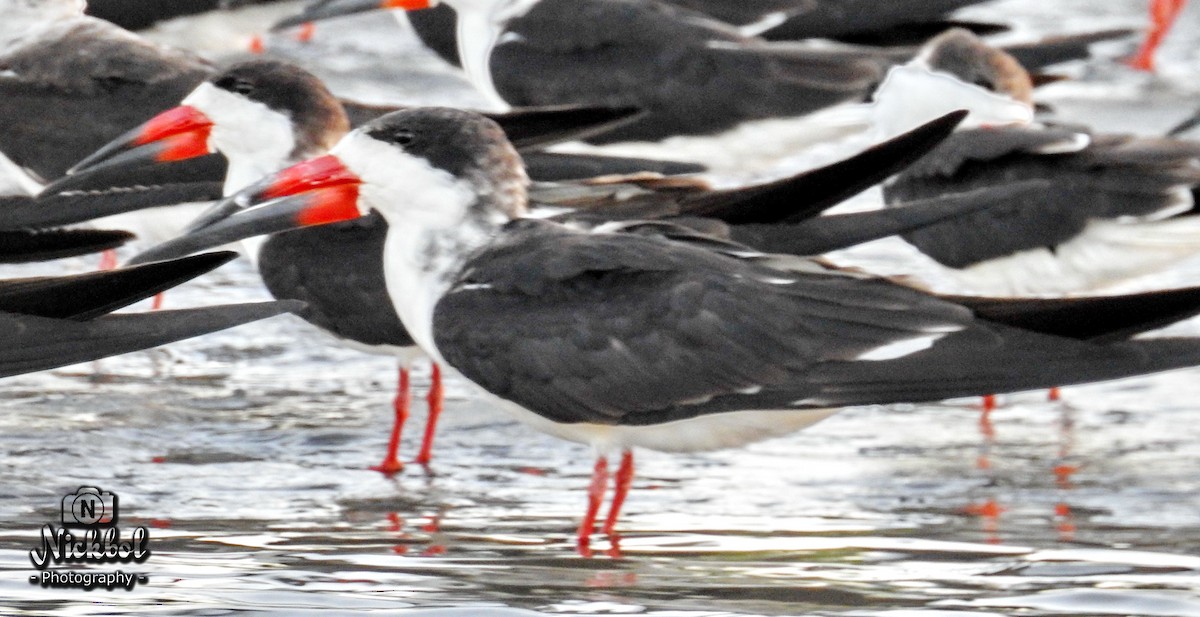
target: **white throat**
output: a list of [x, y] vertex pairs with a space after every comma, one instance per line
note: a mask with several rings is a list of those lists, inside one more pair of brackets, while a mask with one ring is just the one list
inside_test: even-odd
[[384, 251], [384, 268], [388, 291], [398, 315], [415, 342], [437, 362], [443, 361], [434, 343], [433, 316], [436, 304], [453, 283], [471, 252], [487, 243], [502, 221], [473, 222], [469, 211], [478, 198], [470, 183], [430, 164], [425, 159], [410, 155], [355, 130], [330, 151], [350, 170], [365, 181], [360, 188], [360, 203], [379, 211], [388, 222], [389, 229]]
[[181, 102], [195, 108], [210, 118], [214, 124], [209, 139], [209, 149], [220, 152], [229, 160], [229, 166], [224, 186], [224, 195], [231, 195], [267, 175], [295, 162], [292, 158], [296, 145], [292, 124], [289, 118], [263, 104], [205, 82], [198, 87]]
[[[289, 118], [263, 104], [204, 82], [185, 98], [182, 104], [192, 106], [206, 115], [214, 124], [209, 137], [209, 148], [226, 156], [228, 164], [222, 195], [232, 195], [262, 178], [298, 161], [294, 160], [295, 142], [292, 124]], [[242, 251], [257, 268], [259, 254], [267, 240], [267, 236], [257, 236], [241, 240]]]

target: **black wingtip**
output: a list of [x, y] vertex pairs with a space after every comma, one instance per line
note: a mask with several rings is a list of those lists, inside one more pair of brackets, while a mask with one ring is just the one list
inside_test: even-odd
[[1098, 43], [1128, 38], [1137, 35], [1139, 31], [1128, 29], [1112, 29], [1092, 32], [1054, 36], [1031, 42], [1002, 46], [1003, 50], [1011, 55], [1025, 68], [1035, 72], [1049, 66], [1075, 60], [1085, 60], [1091, 56], [1091, 45]]
[[963, 296], [943, 296], [948, 300], [971, 308], [979, 318], [1028, 330], [1070, 338], [1098, 342], [1112, 342], [1119, 341], [1193, 317], [1200, 313], [1200, 286], [1120, 295], [1061, 298], [994, 298]]
[[1200, 124], [1200, 110], [1193, 114], [1193, 115], [1182, 121], [1167, 131], [1166, 135], [1169, 137], [1177, 137], [1193, 129]]
[[50, 229], [52, 230], [22, 230], [0, 231], [0, 263], [23, 263], [51, 260], [88, 254], [119, 247], [136, 237], [133, 233], [117, 230], [72, 229], [68, 230]]
[[143, 265], [62, 277], [44, 277], [0, 281], [0, 311], [11, 313], [59, 319], [87, 320], [109, 313], [169, 289], [210, 271], [237, 257], [237, 252], [221, 251]]
[[918, 160], [947, 138], [970, 112], [958, 109], [896, 137], [878, 144], [844, 160], [773, 182], [748, 187], [703, 193], [685, 198], [681, 207], [686, 214], [716, 218], [731, 224], [797, 223], [815, 216], [897, 173]]
[[646, 112], [639, 107], [631, 106], [606, 107], [601, 106], [560, 105], [555, 106], [519, 108], [503, 113], [487, 115], [499, 124], [515, 147], [521, 150], [540, 148], [567, 141], [578, 141], [598, 136], [626, 125], [644, 117]]
[[907, 203], [888, 208], [844, 214], [819, 216], [796, 224], [738, 225], [731, 228], [732, 238], [764, 252], [809, 256], [846, 248], [882, 238], [914, 231], [957, 217], [966, 216], [994, 207], [999, 207], [1011, 200], [1026, 198], [1049, 188], [1051, 182], [1043, 180], [1032, 180], [999, 187], [992, 187]]
[[227, 329], [285, 313], [303, 310], [305, 303], [296, 301], [274, 301], [144, 313], [111, 315], [84, 322], [0, 313], [0, 327], [12, 326], [16, 333], [5, 347], [0, 348], [0, 377], [49, 369], [136, 351]]

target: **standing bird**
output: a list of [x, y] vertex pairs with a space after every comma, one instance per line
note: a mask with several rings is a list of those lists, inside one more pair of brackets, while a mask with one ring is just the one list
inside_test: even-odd
[[[218, 151], [230, 161], [225, 190], [229, 195], [260, 177], [307, 156], [325, 152], [350, 128], [338, 102], [317, 78], [292, 65], [269, 59], [236, 64], [199, 87], [177, 107], [140, 126], [79, 164], [80, 174], [101, 172], [152, 160], [171, 160]], [[251, 247], [264, 282], [275, 297], [302, 299], [308, 304], [298, 315], [355, 348], [401, 357], [400, 386], [394, 405], [395, 419], [385, 460], [374, 468], [390, 474], [403, 468], [396, 454], [409, 407], [409, 365], [420, 353], [393, 311], [383, 289], [382, 255], [387, 226], [378, 215], [362, 220], [273, 236]], [[938, 128], [932, 136], [922, 137], [885, 156], [866, 156], [862, 164], [871, 171], [836, 168], [827, 180], [801, 178], [790, 186], [784, 183], [678, 198], [681, 207], [697, 214], [710, 214], [717, 208], [736, 212], [734, 205], [751, 199], [781, 212], [775, 217], [786, 218], [804, 201], [795, 196], [803, 193], [811, 202], [822, 196], [826, 208], [874, 183], [915, 156], [910, 149], [931, 147], [944, 133]], [[933, 204], [933, 214], [919, 214], [916, 208], [900, 217], [856, 219], [852, 229], [837, 228], [831, 239], [808, 227], [804, 233], [837, 246], [838, 237], [863, 241], [937, 220], [954, 210], [946, 204]], [[441, 371], [435, 365], [429, 399], [430, 412], [417, 462], [425, 465], [431, 460], [436, 421], [442, 407]], [[764, 236], [763, 242], [781, 242], [797, 247], [784, 229], [775, 232], [746, 230]], [[671, 194], [653, 199], [652, 208], [663, 209]]]
[[[230, 161], [222, 192], [229, 196], [263, 176], [304, 159], [326, 152], [351, 128], [340, 103], [315, 76], [283, 61], [254, 60], [234, 65], [207, 80], [182, 99], [182, 104], [162, 113], [91, 155], [75, 167], [77, 175], [101, 173], [110, 169], [127, 169], [155, 161], [186, 159], [216, 152]], [[397, 317], [391, 310], [369, 310], [373, 306], [389, 306], [385, 299], [375, 302], [363, 292], [383, 287], [383, 277], [379, 262], [385, 236], [383, 219], [373, 218], [278, 235], [246, 245], [267, 288], [276, 298], [304, 300], [307, 306], [296, 314], [344, 344], [363, 351], [394, 356], [400, 360], [399, 388], [393, 404], [395, 416], [387, 453], [382, 463], [372, 468], [391, 475], [404, 468], [398, 457], [401, 430], [410, 410], [410, 363], [421, 355]], [[434, 430], [443, 403], [440, 373], [434, 365], [426, 435], [416, 462], [429, 464]]]
[[[131, 130], [77, 164], [70, 175], [46, 191], [103, 183], [123, 192], [122, 179], [145, 177], [149, 164], [179, 163], [218, 153], [229, 162], [222, 193], [230, 195], [263, 176], [308, 157], [327, 152], [351, 127], [341, 104], [317, 77], [293, 65], [273, 59], [240, 62], [209, 78], [174, 107]], [[409, 414], [411, 361], [422, 355], [392, 311], [383, 289], [381, 254], [387, 226], [380, 217], [280, 235], [249, 243], [248, 249], [269, 291], [276, 297], [303, 300], [307, 306], [297, 314], [354, 349], [399, 357], [399, 389], [394, 402], [395, 418], [385, 459], [373, 468], [390, 475], [403, 469], [398, 454], [401, 430]], [[532, 145], [600, 129], [629, 115], [629, 110], [565, 109], [521, 111], [503, 117], [525, 143]], [[429, 464], [443, 392], [439, 367], [434, 366], [429, 397], [429, 416], [417, 463]], [[208, 180], [191, 184], [197, 191], [190, 200], [212, 198]], [[586, 160], [603, 169], [637, 162], [592, 158]], [[561, 174], [560, 158], [542, 158], [545, 167]], [[92, 209], [86, 195], [58, 199], [82, 199], [86, 210]]]
[[[912, 39], [893, 47], [829, 44], [773, 43], [749, 36], [746, 29], [721, 22], [709, 14], [740, 23], [786, 21], [813, 29], [796, 33], [809, 37], [832, 37], [856, 31], [869, 22], [885, 26], [911, 20], [929, 25], [947, 12], [970, 1], [941, 0], [889, 3], [842, 0], [730, 3], [678, 0], [625, 1], [591, 0], [449, 0], [444, 6], [424, 1], [325, 0], [276, 26], [285, 27], [358, 11], [391, 8], [399, 20], [403, 9], [423, 42], [448, 61], [462, 67], [474, 85], [500, 105], [573, 103], [634, 105], [649, 112], [643, 120], [588, 141], [608, 146], [603, 151], [635, 156], [685, 156], [723, 171], [759, 171], [800, 149], [838, 136], [843, 119], [833, 115], [819, 123], [796, 118], [817, 110], [865, 99], [887, 68], [910, 59], [917, 50]], [[1114, 31], [1055, 37], [1011, 47], [1016, 54], [1041, 66], [1089, 56], [1089, 44], [1128, 34]]]
[[[1200, 364], [1200, 339], [1125, 340], [1139, 328], [1078, 333], [1081, 340], [1011, 327], [981, 318], [970, 306], [859, 273], [834, 272], [813, 261], [779, 269], [753, 249], [698, 236], [645, 235], [607, 226], [583, 230], [525, 217], [527, 180], [518, 155], [496, 124], [478, 115], [450, 109], [414, 109], [390, 114], [348, 134], [329, 154], [282, 171], [236, 197], [254, 202], [225, 223], [252, 232], [260, 223], [286, 215], [298, 225], [351, 219], [377, 211], [389, 222], [385, 253], [386, 286], [397, 313], [418, 346], [492, 395], [497, 404], [544, 432], [593, 446], [598, 455], [586, 515], [577, 536], [585, 555], [608, 479], [607, 453], [622, 451], [614, 501], [602, 530], [612, 533], [633, 475], [633, 446], [668, 451], [696, 451], [736, 446], [805, 428], [846, 405], [926, 401], [1120, 377]], [[1093, 323], [1075, 316], [1068, 324]], [[1188, 315], [1200, 309], [1194, 297]]]

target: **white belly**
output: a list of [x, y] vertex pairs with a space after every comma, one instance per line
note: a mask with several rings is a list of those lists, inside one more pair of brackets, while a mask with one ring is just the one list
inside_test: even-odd
[[1080, 236], [1059, 246], [1055, 252], [1042, 248], [1025, 251], [1006, 257], [989, 261], [961, 270], [947, 270], [948, 274], [960, 284], [974, 292], [996, 295], [1064, 294], [1085, 291], [1122, 282], [1130, 278], [1162, 270], [1187, 257], [1200, 253], [1200, 217], [1190, 216], [1151, 222], [1093, 221]]
[[563, 424], [550, 421], [514, 403], [487, 393], [486, 398], [496, 402], [500, 407], [520, 421], [540, 431], [567, 440], [590, 445], [600, 453], [636, 447], [665, 452], [689, 452], [708, 451], [741, 446], [751, 443], [785, 435], [804, 429], [836, 413], [839, 409], [773, 410], [748, 410], [713, 414], [655, 425], [641, 426], [619, 426], [585, 423]]

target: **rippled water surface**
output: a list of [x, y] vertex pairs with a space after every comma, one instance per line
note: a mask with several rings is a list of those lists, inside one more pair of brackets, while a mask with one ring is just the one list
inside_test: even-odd
[[[620, 527], [621, 558], [608, 557], [608, 539], [597, 537], [598, 558], [580, 558], [572, 541], [592, 463], [591, 451], [532, 432], [470, 397], [464, 385], [452, 381], [434, 463], [429, 470], [413, 465], [392, 479], [368, 470], [385, 447], [396, 368], [391, 360], [338, 348], [293, 317], [284, 317], [173, 347], [0, 381], [0, 614], [37, 615], [272, 613], [286, 615], [386, 612], [413, 615], [645, 614], [679, 616], [756, 615], [1200, 615], [1200, 381], [1196, 370], [1066, 390], [1058, 403], [1037, 392], [1013, 396], [985, 423], [975, 400], [921, 406], [852, 408], [802, 433], [734, 451], [692, 455], [639, 454], [639, 472]], [[120, 528], [149, 527], [151, 556], [145, 563], [76, 567], [146, 573], [149, 581], [131, 591], [47, 589], [29, 583], [40, 526], [59, 521], [62, 495], [91, 484], [119, 494]], [[1101, 64], [1072, 69], [1090, 80], [1046, 93], [1059, 110], [1106, 127], [1153, 132], [1187, 115], [1194, 100], [1194, 37], [1169, 47], [1165, 77], [1153, 80]], [[440, 95], [469, 98], [441, 69], [391, 37], [391, 24], [365, 21], [353, 41], [322, 30], [314, 47], [279, 46], [318, 65], [340, 89], [379, 99], [398, 86], [380, 77], [407, 70], [404, 94], [426, 102]], [[1023, 0], [985, 6], [971, 15], [1013, 17], [1035, 32], [1137, 24], [1141, 1], [1039, 3]], [[249, 265], [237, 263], [167, 296], [169, 307], [263, 298]], [[842, 257], [895, 273], [925, 266], [899, 243], [878, 243]], [[351, 52], [362, 49], [395, 50], [410, 59], [381, 69]], [[1200, 267], [1193, 263], [1148, 284], [1200, 284]], [[403, 447], [410, 459], [422, 428], [424, 405], [419, 399]], [[87, 269], [94, 260], [74, 260], [41, 269]], [[1192, 323], [1177, 329], [1200, 335]], [[428, 376], [417, 372], [418, 393]], [[32, 271], [9, 268], [3, 277]]]

